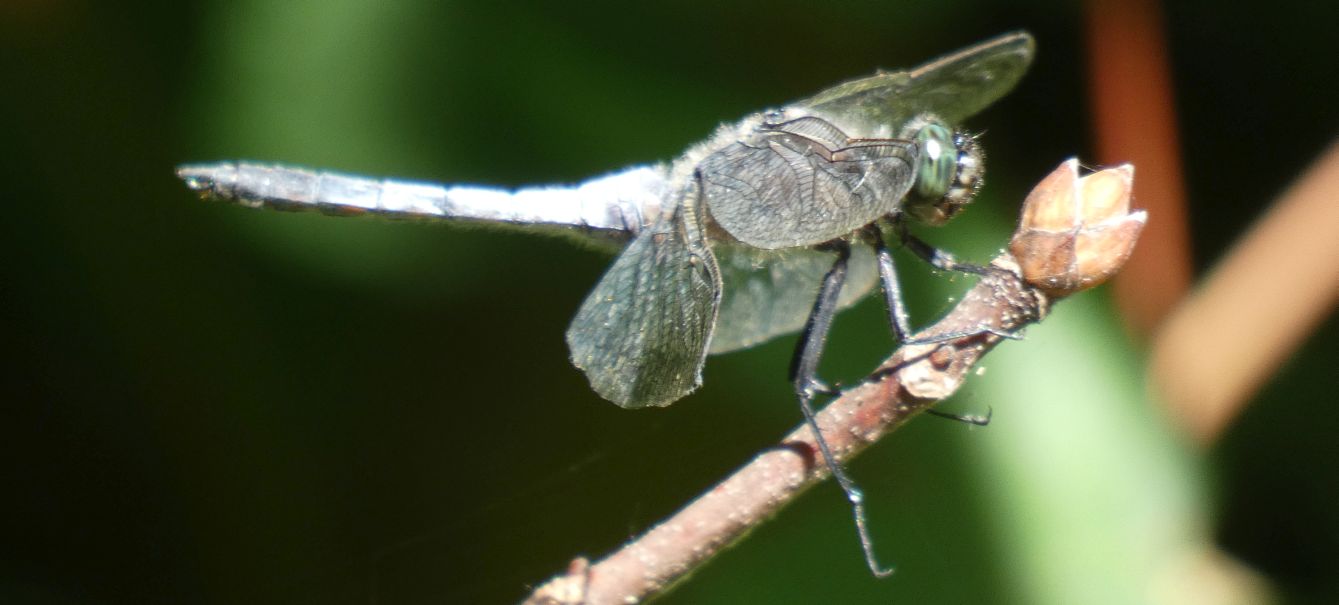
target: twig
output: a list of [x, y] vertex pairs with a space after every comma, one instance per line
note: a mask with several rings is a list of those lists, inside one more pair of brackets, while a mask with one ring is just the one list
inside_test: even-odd
[[[1010, 252], [991, 261], [996, 270], [983, 277], [947, 316], [913, 338], [920, 341], [948, 338], [940, 343], [902, 346], [862, 384], [844, 393], [818, 414], [819, 427], [837, 459], [845, 462], [887, 433], [956, 391], [976, 362], [1004, 338], [1045, 317], [1052, 300], [1100, 283], [1125, 261], [1144, 222], [1143, 213], [1127, 214], [1131, 169], [1125, 166], [1079, 179], [1073, 159], [1044, 180], [1029, 197], [1021, 226], [1014, 236]], [[659, 593], [827, 476], [827, 468], [817, 459], [817, 448], [810, 430], [803, 424], [774, 447], [761, 454], [681, 510], [594, 565], [579, 557], [567, 570], [534, 591], [524, 603], [551, 605], [593, 605], [638, 603]], [[1124, 198], [1123, 204], [1100, 199], [1114, 194]], [[1112, 175], [1119, 181], [1113, 190]]]

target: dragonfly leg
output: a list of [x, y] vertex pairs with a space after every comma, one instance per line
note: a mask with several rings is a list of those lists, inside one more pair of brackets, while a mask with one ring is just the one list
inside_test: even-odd
[[997, 337], [1012, 340], [1023, 340], [1022, 331], [1012, 332], [983, 324], [971, 329], [961, 330], [936, 334], [922, 338], [910, 338], [901, 343], [907, 345], [918, 345], [942, 343], [976, 336], [984, 334], [990, 334]]
[[882, 232], [875, 223], [868, 226], [870, 238], [874, 247], [891, 328], [895, 342], [903, 342], [911, 333], [909, 317], [901, 292], [900, 287], [892, 257]]
[[841, 288], [845, 280], [850, 253], [849, 242], [839, 241], [832, 244], [839, 256], [825, 276], [792, 360], [790, 376], [805, 419], [813, 434], [819, 450], [832, 475], [850, 502], [859, 538], [867, 564], [875, 577], [883, 577], [892, 573], [892, 569], [881, 567], [875, 556], [872, 539], [868, 532], [862, 492], [837, 461], [821, 432], [813, 406], [814, 395], [832, 390], [817, 379], [817, 367], [836, 309]]
[[899, 221], [895, 225], [898, 238], [906, 248], [918, 257], [935, 268], [941, 270], [977, 275], [987, 275], [993, 272], [991, 268], [973, 264], [960, 262], [950, 253], [925, 242], [909, 232], [903, 223]]
[[[951, 271], [980, 276], [986, 276], [1001, 269], [960, 262], [950, 253], [935, 247], [918, 238], [907, 230], [905, 224], [899, 221], [894, 224], [899, 239], [906, 248], [918, 257], [935, 268], [944, 271]], [[972, 329], [939, 334], [927, 338], [902, 340], [902, 344], [911, 345], [931, 344], [950, 341], [982, 334], [991, 334], [998, 337], [1019, 341], [1022, 337], [1020, 334], [1006, 331], [987, 325], [982, 325]], [[879, 256], [880, 270], [883, 271], [883, 258]], [[888, 279], [885, 275], [885, 292], [888, 288]], [[892, 304], [890, 296], [890, 309]]]
[[823, 384], [817, 377], [817, 368], [835, 313], [841, 289], [846, 279], [850, 254], [850, 244], [839, 239], [830, 245], [837, 251], [837, 259], [823, 278], [818, 296], [807, 320], [792, 360], [789, 374], [798, 395], [812, 399], [815, 394], [830, 392], [830, 388]]
[[988, 426], [993, 416], [993, 409], [988, 407], [986, 415], [967, 415], [944, 412], [931, 409], [926, 410], [927, 413], [939, 417], [977, 426]]

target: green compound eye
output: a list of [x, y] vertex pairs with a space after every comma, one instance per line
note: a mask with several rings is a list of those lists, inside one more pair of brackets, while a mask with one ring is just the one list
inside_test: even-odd
[[939, 198], [947, 194], [954, 181], [958, 158], [958, 151], [955, 146], [952, 131], [943, 125], [931, 123], [920, 129], [916, 136], [916, 144], [920, 155], [916, 169], [916, 192], [925, 199]]

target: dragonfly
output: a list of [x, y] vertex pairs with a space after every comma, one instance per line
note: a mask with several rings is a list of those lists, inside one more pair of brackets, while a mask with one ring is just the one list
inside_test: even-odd
[[884, 231], [891, 231], [908, 250], [940, 269], [979, 274], [987, 269], [960, 262], [909, 233], [908, 222], [940, 226], [970, 203], [984, 182], [984, 153], [976, 136], [958, 129], [959, 124], [1008, 93], [1028, 70], [1035, 43], [1028, 33], [1014, 31], [908, 69], [880, 72], [833, 86], [805, 99], [752, 114], [726, 125], [670, 163], [632, 167], [573, 186], [528, 187], [514, 190], [372, 178], [274, 164], [234, 161], [178, 166], [177, 175], [202, 197], [251, 207], [561, 228], [585, 236], [627, 243], [579, 308], [565, 335], [573, 364], [585, 373], [595, 393], [626, 409], [669, 405], [700, 387], [706, 356], [747, 348], [780, 335], [802, 331], [788, 374], [826, 464], [852, 504], [865, 559], [876, 576], [891, 573], [878, 564], [864, 523], [863, 494], [835, 460], [816, 425], [814, 398], [836, 392], [817, 377], [819, 361], [835, 312], [857, 302], [881, 282], [894, 340], [909, 343], [910, 325]]

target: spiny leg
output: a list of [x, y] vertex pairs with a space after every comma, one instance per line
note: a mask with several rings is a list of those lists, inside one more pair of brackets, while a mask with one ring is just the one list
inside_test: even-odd
[[862, 492], [834, 457], [818, 425], [812, 401], [817, 393], [831, 394], [832, 389], [817, 379], [817, 367], [836, 309], [841, 288], [845, 280], [850, 253], [849, 242], [837, 241], [832, 244], [839, 256], [822, 281], [819, 293], [801, 336], [791, 364], [790, 376], [803, 413], [825, 462], [834, 478], [846, 495], [851, 504], [860, 542], [869, 568], [876, 577], [883, 577], [892, 573], [893, 569], [881, 567], [875, 556], [872, 539], [868, 532]]
[[837, 252], [836, 260], [824, 277], [816, 300], [807, 319], [789, 368], [789, 375], [798, 396], [811, 398], [818, 393], [831, 394], [835, 391], [817, 379], [817, 367], [835, 314], [840, 292], [846, 278], [850, 254], [850, 244], [842, 240], [837, 240], [828, 245]]
[[891, 254], [881, 230], [876, 224], [870, 224], [868, 228], [869, 236], [874, 247], [891, 328], [895, 342], [902, 343], [911, 333], [909, 316], [901, 293], [900, 286]]
[[968, 263], [959, 262], [951, 253], [944, 251], [918, 238], [907, 230], [904, 222], [898, 220], [895, 224], [896, 234], [903, 245], [916, 256], [937, 269], [981, 276], [988, 275], [992, 272], [991, 268]]
[[957, 414], [929, 409], [925, 412], [938, 417], [943, 418], [976, 426], [988, 426], [993, 416], [993, 408], [988, 408], [986, 415], [969, 415]]
[[[908, 336], [912, 334], [911, 319], [907, 312], [907, 302], [902, 301], [902, 290], [897, 281], [897, 270], [893, 265], [893, 254], [888, 249], [888, 241], [884, 241], [884, 234], [877, 224], [870, 224], [866, 230], [866, 234], [874, 248], [874, 255], [878, 262], [878, 276], [884, 287], [884, 300], [888, 306], [888, 324], [893, 330], [893, 340], [905, 344], [925, 344], [924, 341], [908, 340]], [[979, 427], [989, 426], [993, 410], [987, 410], [985, 416], [975, 415], [951, 414], [934, 410], [926, 410], [931, 415]], [[977, 332], [966, 332], [948, 334], [950, 340], [965, 336], [975, 336]], [[917, 239], [926, 248], [932, 247]]]
[[[942, 250], [918, 238], [909, 232], [903, 222], [897, 221], [894, 225], [897, 235], [903, 246], [925, 262], [938, 270], [962, 273], [979, 276], [987, 276], [1001, 269], [960, 262], [950, 253]], [[911, 345], [930, 344], [974, 336], [980, 334], [987, 333], [1003, 338], [1015, 340], [1021, 339], [1020, 335], [998, 329], [992, 326], [981, 325], [973, 329], [945, 333], [922, 339], [906, 339], [901, 343]], [[885, 280], [885, 291], [888, 284]], [[880, 260], [882, 272], [882, 257]]]

